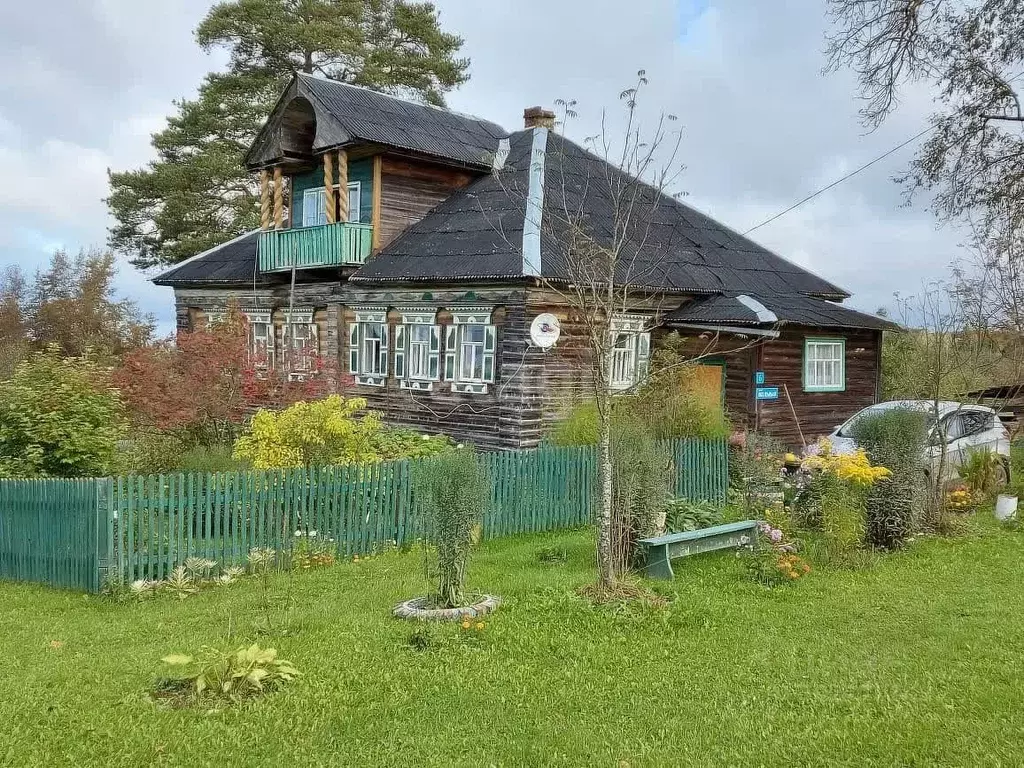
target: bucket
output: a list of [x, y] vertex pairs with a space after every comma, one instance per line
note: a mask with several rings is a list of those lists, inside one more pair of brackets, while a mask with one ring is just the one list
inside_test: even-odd
[[998, 520], [1004, 521], [1014, 517], [1017, 509], [1018, 501], [1018, 497], [1004, 494], [999, 494], [997, 498], [995, 509], [995, 515]]

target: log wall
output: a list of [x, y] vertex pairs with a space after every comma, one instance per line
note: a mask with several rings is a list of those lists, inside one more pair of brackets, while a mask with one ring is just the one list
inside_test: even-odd
[[381, 161], [379, 247], [384, 247], [394, 239], [408, 226], [422, 219], [431, 210], [456, 190], [467, 185], [474, 177], [468, 172], [416, 160], [384, 155]]
[[[347, 371], [347, 323], [354, 321], [354, 306], [427, 306], [439, 309], [471, 305], [493, 308], [497, 328], [496, 381], [486, 394], [456, 394], [442, 381], [431, 392], [409, 391], [390, 375], [384, 388], [350, 384], [344, 375], [338, 387], [347, 395], [360, 395], [390, 423], [430, 433], [443, 433], [486, 450], [536, 447], [556, 421], [581, 400], [592, 396], [592, 368], [582, 323], [555, 293], [521, 285], [421, 287], [363, 288], [345, 282], [323, 282], [296, 285], [295, 307], [313, 307], [320, 334], [320, 352], [342, 372]], [[761, 341], [730, 337], [694, 336], [686, 340], [683, 353], [726, 364], [725, 404], [734, 426], [756, 428], [773, 435], [794, 449], [814, 440], [878, 398], [880, 333], [872, 331], [823, 331], [819, 329], [787, 328], [777, 340]], [[272, 309], [281, 323], [288, 304], [288, 286], [269, 289], [176, 289], [177, 324], [181, 331], [201, 326], [208, 312], [224, 311], [230, 302]], [[846, 338], [846, 392], [804, 392], [802, 382], [804, 338], [823, 335]], [[562, 335], [557, 345], [545, 352], [528, 346], [531, 319], [544, 312], [553, 313], [562, 323]], [[767, 386], [780, 387], [779, 401], [754, 402], [753, 372], [765, 370]], [[654, 346], [666, 331], [654, 331]], [[397, 322], [398, 314], [391, 312], [390, 322]], [[393, 370], [393, 347], [388, 361]], [[439, 321], [448, 322], [443, 311]]]

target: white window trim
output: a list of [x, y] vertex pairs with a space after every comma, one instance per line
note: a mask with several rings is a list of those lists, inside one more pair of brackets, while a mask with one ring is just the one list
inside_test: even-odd
[[[314, 321], [314, 313], [312, 309], [304, 308], [299, 309], [285, 310], [281, 333], [281, 341], [282, 351], [286, 356], [289, 369], [288, 373], [291, 380], [302, 380], [315, 370], [315, 361], [320, 355], [319, 325]], [[292, 344], [293, 328], [302, 328], [308, 331], [309, 344], [298, 348]], [[301, 351], [301, 356], [295, 357]]]
[[[808, 392], [846, 392], [846, 339], [836, 337], [806, 337], [804, 341], [803, 366], [803, 391]], [[827, 362], [838, 363], [838, 382], [830, 384], [823, 384], [812, 381], [814, 371], [811, 366], [811, 362]], [[839, 357], [811, 360], [809, 353], [812, 347], [839, 347]]]
[[[247, 343], [249, 354], [254, 357], [259, 354], [265, 354], [266, 358], [265, 364], [255, 366], [258, 371], [264, 371], [273, 369], [275, 365], [276, 342], [274, 325], [272, 318], [272, 309], [242, 308], [241, 311], [246, 321]], [[263, 340], [266, 346], [265, 352], [257, 347], [256, 326], [263, 326]]]
[[[399, 388], [418, 391], [432, 391], [435, 383], [441, 379], [442, 371], [442, 328], [436, 324], [436, 310], [411, 307], [400, 307], [401, 323], [395, 329], [395, 376], [399, 381]], [[415, 375], [412, 370], [413, 354], [413, 335], [416, 328], [429, 328], [425, 360], [426, 368], [425, 374]], [[437, 373], [433, 376], [429, 375], [432, 359]]]
[[[355, 320], [348, 329], [349, 339], [349, 369], [357, 384], [367, 386], [384, 387], [388, 374], [388, 332], [386, 307], [360, 307], [355, 309]], [[370, 371], [365, 363], [365, 326], [377, 326], [380, 330], [380, 341], [378, 353], [378, 371]]]
[[[306, 188], [303, 193], [302, 227], [321, 226], [327, 224], [326, 205], [326, 186]], [[361, 198], [361, 181], [348, 182], [349, 204], [349, 217], [346, 223], [356, 223], [360, 222]], [[314, 218], [310, 216], [310, 211], [317, 211], [314, 223], [308, 223]], [[334, 184], [334, 190], [340, 190], [340, 185]]]
[[[451, 391], [459, 393], [486, 394], [497, 377], [497, 329], [491, 322], [492, 309], [484, 307], [465, 307], [452, 310], [452, 325], [448, 326], [445, 332], [443, 376], [451, 383]], [[465, 330], [467, 326], [484, 327], [484, 336], [481, 345], [481, 377], [467, 378], [462, 376], [464, 351], [466, 347], [464, 340]], [[486, 375], [489, 362], [490, 376]]]
[[616, 392], [628, 391], [640, 384], [647, 378], [650, 354], [650, 335], [649, 328], [651, 319], [649, 316], [634, 314], [618, 314], [611, 317], [609, 323], [609, 338], [608, 343], [614, 346], [618, 335], [623, 334], [627, 335], [627, 370], [625, 376], [613, 378], [615, 365], [613, 352], [613, 369], [609, 371], [609, 389]]

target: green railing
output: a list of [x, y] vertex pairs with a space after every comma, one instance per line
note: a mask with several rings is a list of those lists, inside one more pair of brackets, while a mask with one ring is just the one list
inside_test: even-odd
[[364, 264], [370, 254], [372, 246], [372, 226], [367, 224], [341, 222], [325, 225], [260, 232], [258, 244], [259, 265], [262, 272], [329, 267]]
[[[287, 551], [294, 545], [296, 532], [333, 540], [342, 556], [368, 553], [387, 542], [405, 543], [421, 535], [421, 522], [412, 487], [412, 461], [402, 461], [368, 466], [303, 468], [290, 470], [150, 475], [88, 480], [0, 480], [0, 577], [96, 591], [104, 580], [119, 583], [142, 579], [162, 579], [188, 557], [198, 556], [224, 563], [242, 563], [253, 546]], [[481, 457], [492, 484], [491, 502], [483, 514], [482, 531], [485, 538], [582, 526], [593, 520], [597, 490], [596, 448], [552, 448], [488, 454]], [[724, 502], [728, 483], [727, 449], [724, 441], [680, 441], [668, 445], [674, 459], [677, 494], [696, 499]]]

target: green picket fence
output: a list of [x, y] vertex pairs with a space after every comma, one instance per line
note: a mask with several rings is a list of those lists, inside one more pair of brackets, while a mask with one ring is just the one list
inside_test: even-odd
[[91, 479], [40, 479], [36, 480], [5, 480], [0, 483], [0, 579], [34, 582], [89, 591], [98, 591], [100, 587], [101, 562], [109, 557], [104, 494], [108, 481]]
[[[187, 557], [198, 556], [226, 564], [241, 564], [254, 546], [289, 551], [299, 535], [333, 540], [343, 556], [368, 553], [386, 542], [406, 543], [421, 535], [421, 523], [413, 493], [410, 460], [358, 467], [323, 467], [286, 470], [150, 475], [88, 480], [0, 481], [0, 576], [96, 591], [102, 581], [129, 582], [138, 579], [163, 579]], [[597, 488], [596, 448], [550, 448], [487, 454], [480, 457], [492, 482], [491, 503], [483, 515], [482, 532], [486, 538], [580, 526], [592, 521]], [[669, 444], [676, 473], [676, 493], [693, 499], [724, 501], [728, 482], [727, 453], [724, 441], [679, 441]]]

